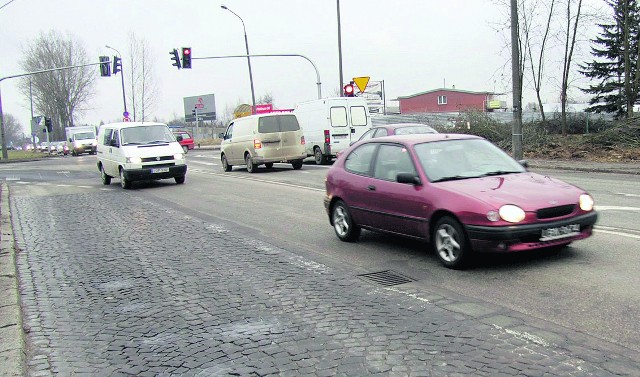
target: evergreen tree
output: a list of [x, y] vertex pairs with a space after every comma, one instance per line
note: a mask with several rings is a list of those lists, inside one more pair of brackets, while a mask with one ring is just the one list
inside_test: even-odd
[[[640, 77], [638, 50], [640, 35], [640, 7], [637, 0], [605, 0], [608, 5], [612, 7], [613, 15], [611, 22], [597, 25], [602, 29], [600, 33], [592, 42], [592, 54], [596, 59], [581, 66], [581, 72], [595, 83], [582, 91], [593, 95], [589, 102], [591, 106], [586, 111], [601, 113], [614, 113], [617, 119], [628, 115], [628, 108], [640, 100], [638, 93]], [[624, 52], [629, 51], [627, 60]]]

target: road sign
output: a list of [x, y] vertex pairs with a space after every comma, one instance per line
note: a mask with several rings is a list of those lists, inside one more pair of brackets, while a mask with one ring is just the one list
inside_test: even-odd
[[204, 95], [187, 97], [183, 97], [185, 116], [185, 122], [192, 122], [196, 121], [194, 111], [192, 110], [197, 109], [199, 120], [216, 120], [215, 98], [214, 94], [208, 94]]
[[362, 94], [364, 92], [370, 79], [370, 77], [366, 76], [368, 77], [357, 77], [353, 78], [353, 81], [356, 85]]

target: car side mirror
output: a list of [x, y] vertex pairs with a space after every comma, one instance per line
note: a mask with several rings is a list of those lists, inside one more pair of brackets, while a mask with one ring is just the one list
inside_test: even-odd
[[69, 142], [73, 142], [72, 138], [69, 138], [68, 140]]
[[407, 184], [417, 185], [421, 185], [421, 181], [419, 177], [415, 174], [411, 173], [398, 173], [396, 177], [397, 182]]
[[118, 144], [117, 140], [111, 140], [109, 144], [110, 146], [115, 147], [119, 147], [119, 142]]
[[526, 160], [520, 160], [518, 161], [523, 167], [528, 168], [529, 166], [528, 161]]
[[183, 137], [179, 135], [177, 136], [176, 137], [176, 141], [179, 142], [183, 141]]

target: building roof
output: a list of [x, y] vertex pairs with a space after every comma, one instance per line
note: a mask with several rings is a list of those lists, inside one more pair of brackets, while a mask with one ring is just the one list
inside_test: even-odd
[[464, 90], [449, 88], [437, 88], [439, 89], [435, 89], [406, 96], [401, 96], [397, 97], [397, 100], [402, 99], [406, 99], [415, 97], [440, 91], [453, 92], [472, 94], [485, 95], [491, 95], [496, 94], [496, 93], [484, 91], [485, 92], [479, 92]]

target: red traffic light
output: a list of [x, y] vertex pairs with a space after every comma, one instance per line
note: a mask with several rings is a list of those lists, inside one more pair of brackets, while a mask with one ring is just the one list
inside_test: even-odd
[[344, 96], [345, 96], [349, 97], [354, 96], [354, 87], [352, 84], [348, 84], [344, 86]]
[[189, 55], [190, 53], [190, 49], [186, 48], [184, 49], [183, 50], [183, 55]]

